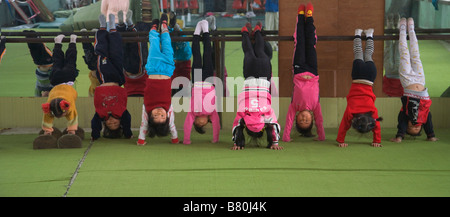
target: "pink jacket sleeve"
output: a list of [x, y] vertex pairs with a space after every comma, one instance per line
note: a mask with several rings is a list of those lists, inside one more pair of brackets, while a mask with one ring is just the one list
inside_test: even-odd
[[321, 107], [320, 103], [318, 103], [313, 112], [314, 114], [316, 129], [317, 127], [318, 140], [322, 141], [325, 140], [325, 133], [323, 125], [323, 118], [322, 114]]
[[291, 131], [293, 124], [296, 112], [293, 103], [291, 103], [288, 109], [288, 111], [287, 113], [285, 127], [283, 132], [283, 136], [282, 140], [285, 142], [290, 142], [291, 137], [290, 136]]
[[184, 135], [183, 144], [191, 144], [190, 136], [192, 128], [192, 127], [195, 117], [192, 112], [188, 112], [185, 120], [184, 127]]
[[215, 143], [219, 141], [220, 127], [220, 120], [217, 112], [215, 111], [214, 111], [211, 116], [211, 120], [213, 128], [213, 143]]

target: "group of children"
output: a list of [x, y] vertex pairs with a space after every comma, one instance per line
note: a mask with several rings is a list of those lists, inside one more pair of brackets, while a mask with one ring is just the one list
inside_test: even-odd
[[[137, 144], [141, 146], [146, 144], [146, 137], [164, 137], [170, 134], [172, 143], [180, 143], [174, 121], [175, 117], [172, 104], [172, 82], [174, 74], [177, 70], [174, 49], [169, 32], [175, 28], [174, 14], [162, 14], [160, 19], [153, 20], [149, 33], [148, 52], [146, 43], [136, 42], [123, 44], [120, 31], [138, 31], [131, 20], [131, 10], [124, 16], [121, 11], [117, 14], [120, 22], [116, 23], [116, 16], [110, 13], [107, 18], [103, 13], [99, 16], [100, 27], [95, 34], [95, 44], [83, 43], [85, 61], [91, 71], [90, 77], [93, 84], [91, 90], [94, 97], [95, 114], [91, 122], [91, 140], [98, 139], [103, 128], [103, 137], [114, 138], [133, 138], [131, 127], [131, 116], [127, 109], [127, 96], [143, 96], [142, 117]], [[36, 76], [49, 76], [50, 84], [36, 83], [37, 95], [48, 96], [47, 102], [42, 105], [44, 116], [42, 127], [44, 132], [34, 142], [35, 149], [48, 148], [81, 147], [81, 140], [76, 140], [73, 136], [81, 134], [82, 130], [78, 126], [78, 117], [75, 104], [78, 93], [72, 86], [78, 74], [76, 66], [76, 35], [71, 35], [69, 46], [65, 56], [61, 49], [64, 35], [55, 37], [55, 46], [53, 53], [42, 44], [29, 44], [31, 54], [37, 66]], [[233, 124], [232, 132], [233, 150], [244, 149], [246, 142], [245, 134], [253, 139], [260, 139], [265, 133], [267, 140], [267, 148], [278, 150], [284, 149], [279, 144], [281, 129], [271, 105], [272, 101], [271, 90], [272, 66], [262, 32], [262, 25], [259, 21], [254, 28], [248, 22], [242, 29], [242, 48], [244, 53], [243, 68], [244, 85], [238, 97], [238, 109]], [[314, 137], [311, 129], [316, 128], [318, 141], [325, 141], [325, 134], [319, 92], [319, 79], [316, 48], [317, 38], [313, 15], [313, 5], [309, 3], [299, 5], [294, 38], [294, 49], [292, 74], [294, 88], [290, 105], [288, 109], [282, 139], [285, 143], [292, 141], [290, 134], [294, 124], [296, 129], [304, 137]], [[352, 70], [352, 84], [347, 97], [347, 106], [339, 127], [338, 135], [336, 139], [339, 147], [347, 147], [345, 140], [347, 131], [352, 128], [361, 133], [373, 132], [372, 147], [381, 147], [381, 118], [375, 105], [376, 98], [372, 88], [377, 75], [377, 70], [372, 58], [374, 50], [373, 29], [356, 29], [353, 44], [354, 58]], [[400, 35], [399, 46], [401, 62], [398, 74], [405, 94], [401, 97], [402, 107], [398, 116], [398, 132], [391, 141], [400, 143], [406, 134], [418, 137], [423, 127], [429, 141], [437, 141], [433, 129], [430, 110], [431, 101], [425, 86], [425, 78], [420, 59], [417, 39], [415, 35], [413, 18], [399, 20]], [[217, 112], [215, 84], [209, 78], [214, 77], [214, 62], [208, 21], [202, 20], [196, 26], [191, 47], [186, 44], [179, 44], [178, 48], [192, 52], [190, 110], [187, 114], [184, 126], [184, 144], [190, 144], [192, 126], [198, 133], [205, 133], [204, 126], [211, 122], [213, 130], [213, 143], [219, 142], [220, 120]], [[52, 123], [54, 118], [66, 117], [68, 121], [67, 128], [63, 133], [56, 134]], [[362, 48], [362, 32], [366, 38], [366, 48]], [[190, 61], [190, 53], [188, 58], [179, 58], [180, 62]], [[408, 30], [410, 41], [409, 51], [406, 38]], [[203, 58], [200, 49], [200, 41], [203, 41]], [[201, 70], [200, 78], [194, 70]]]

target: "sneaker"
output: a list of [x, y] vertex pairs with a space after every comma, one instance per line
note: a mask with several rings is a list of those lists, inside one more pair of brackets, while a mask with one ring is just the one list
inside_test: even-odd
[[58, 148], [57, 142], [57, 138], [51, 135], [46, 135], [42, 134], [44, 135], [39, 135], [33, 142], [33, 149], [51, 149]]
[[305, 13], [305, 6], [306, 5], [302, 4], [298, 7], [298, 14], [300, 15], [304, 15]]
[[174, 28], [176, 23], [177, 23], [177, 18], [175, 12], [171, 11], [169, 13], [169, 26], [170, 28]]
[[243, 28], [241, 30], [242, 33], [247, 32], [248, 33], [252, 32], [252, 27], [250, 22], [247, 22]]
[[253, 30], [252, 35], [254, 35], [256, 31], [260, 31], [261, 33], [262, 29], [262, 24], [259, 20], [257, 23], [258, 24], [256, 24], [254, 29]]
[[373, 28], [369, 28], [369, 29], [364, 30], [364, 35], [365, 33], [366, 37], [372, 37], [373, 38], [374, 29]]
[[202, 33], [203, 27], [202, 29], [202, 24], [203, 20], [198, 22], [194, 31], [194, 35], [201, 35]]
[[61, 136], [57, 141], [57, 147], [62, 149], [67, 148], [81, 148], [82, 146], [82, 141], [80, 137], [76, 135], [68, 134]]
[[216, 29], [216, 21], [215, 16], [208, 16], [206, 19], [211, 30], [211, 31], [215, 31]]
[[154, 19], [152, 22], [152, 25], [151, 30], [159, 31], [159, 23], [160, 23], [158, 19]]
[[355, 36], [361, 36], [361, 35], [363, 31], [362, 29], [355, 29]]
[[160, 21], [161, 25], [161, 29], [162, 29], [164, 24], [168, 27], [168, 17], [166, 13], [163, 13], [161, 16]]
[[313, 15], [313, 9], [314, 11], [312, 3], [308, 3], [306, 7], [306, 17], [312, 17]]

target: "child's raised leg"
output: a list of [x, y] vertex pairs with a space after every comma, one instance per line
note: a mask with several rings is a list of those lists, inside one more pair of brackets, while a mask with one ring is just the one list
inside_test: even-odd
[[410, 50], [411, 66], [412, 70], [415, 74], [416, 79], [417, 83], [421, 83], [420, 84], [425, 86], [425, 76], [422, 64], [420, 57], [419, 47], [417, 38], [415, 32], [414, 22], [413, 18], [408, 18], [407, 23], [408, 21], [408, 27], [407, 25], [409, 36], [410, 46]]
[[311, 16], [307, 17], [305, 21], [305, 61], [308, 67], [308, 70], [313, 74], [318, 75], [318, 74], [317, 67], [318, 69], [317, 60], [316, 44], [317, 40], [316, 29], [314, 25], [314, 20], [311, 13]]

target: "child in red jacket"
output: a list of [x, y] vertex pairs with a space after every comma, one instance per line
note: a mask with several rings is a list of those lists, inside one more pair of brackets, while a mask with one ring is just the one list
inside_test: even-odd
[[[422, 129], [422, 127], [427, 135], [427, 141], [438, 141], [434, 133], [430, 108], [432, 102], [428, 94], [428, 88], [425, 87], [425, 76], [422, 64], [420, 58], [419, 48], [417, 39], [414, 28], [414, 20], [410, 17], [407, 21], [406, 18], [402, 18], [399, 23], [400, 35], [399, 42], [400, 64], [399, 71], [400, 81], [404, 90], [403, 96], [401, 97], [402, 107], [398, 116], [397, 134], [391, 141], [396, 142], [400, 142], [404, 139], [404, 135], [407, 134], [414, 136], [419, 136]], [[408, 49], [406, 29], [408, 29], [410, 44], [410, 50]]]
[[339, 147], [346, 147], [349, 145], [345, 141], [346, 132], [352, 127], [360, 133], [367, 133], [371, 131], [373, 132], [373, 136], [372, 147], [381, 147], [381, 135], [380, 122], [383, 118], [379, 118], [377, 109], [375, 106], [376, 97], [373, 91], [372, 85], [376, 78], [377, 72], [376, 67], [372, 59], [372, 55], [374, 51], [373, 29], [369, 29], [364, 31], [367, 39], [365, 52], [363, 53], [361, 38], [362, 29], [355, 29], [354, 48], [353, 46], [355, 58], [353, 62], [352, 77], [352, 83], [349, 94], [347, 96], [347, 106], [339, 127], [338, 135], [336, 140], [339, 144]]
[[[96, 33], [95, 38], [95, 53], [98, 55], [96, 75], [101, 85], [95, 88], [94, 98], [95, 114], [91, 121], [92, 132], [91, 135], [93, 140], [99, 139], [103, 124], [104, 127], [103, 136], [109, 138], [119, 138], [123, 135], [127, 138], [132, 138], [131, 123], [131, 116], [127, 109], [127, 95], [126, 91], [122, 86], [125, 82], [123, 71], [123, 57], [122, 40], [121, 36], [116, 30], [113, 24], [109, 33], [106, 29], [106, 19], [103, 14], [99, 16], [100, 28]], [[109, 14], [109, 23], [114, 24], [115, 18], [114, 15]]]

